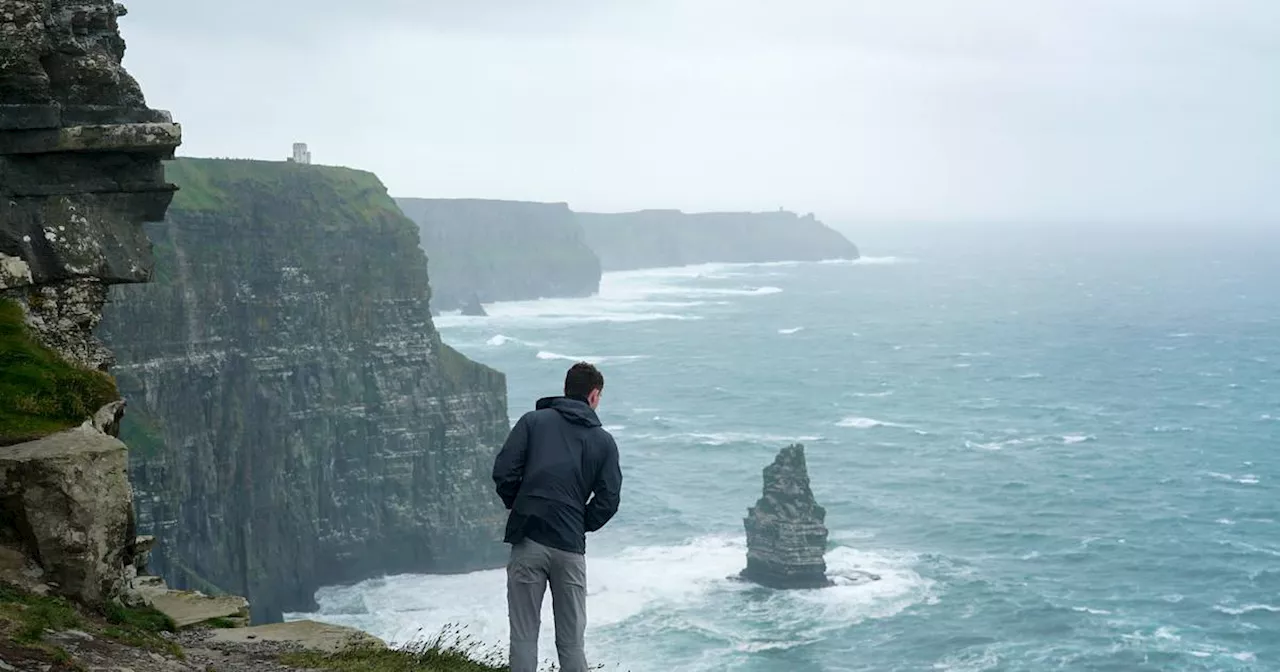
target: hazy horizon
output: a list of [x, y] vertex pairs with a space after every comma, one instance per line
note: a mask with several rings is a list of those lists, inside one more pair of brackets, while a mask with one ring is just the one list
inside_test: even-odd
[[845, 225], [870, 222], [1178, 223], [1273, 222], [1280, 218], [1280, 201], [1270, 194], [1280, 166], [1279, 5], [1262, 1], [1047, 1], [1031, 6], [1011, 0], [878, 2], [804, 0], [778, 10], [759, 0], [662, 0], [640, 6], [553, 0], [533, 9], [509, 1], [477, 6], [378, 0], [363, 5], [285, 0], [269, 5], [235, 0], [211, 6], [133, 0], [120, 26], [128, 44], [125, 63], [156, 107], [170, 110], [185, 129], [182, 155], [284, 159], [294, 141], [308, 142], [316, 162], [376, 171], [393, 195], [567, 202], [577, 210], [610, 212], [657, 208], [697, 211], [789, 210]]

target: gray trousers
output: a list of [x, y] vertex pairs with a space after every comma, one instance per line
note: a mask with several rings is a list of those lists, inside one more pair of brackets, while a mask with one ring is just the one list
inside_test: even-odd
[[538, 644], [543, 599], [547, 585], [551, 587], [556, 643], [560, 672], [586, 672], [587, 666], [584, 649], [584, 633], [586, 622], [586, 563], [583, 555], [550, 548], [527, 539], [513, 546], [507, 568], [507, 590], [510, 630], [510, 672], [537, 672]]

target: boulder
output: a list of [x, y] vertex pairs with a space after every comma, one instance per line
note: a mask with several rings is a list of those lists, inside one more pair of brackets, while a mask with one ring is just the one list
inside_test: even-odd
[[796, 444], [783, 449], [772, 463], [763, 470], [763, 494], [744, 520], [748, 546], [747, 566], [740, 576], [744, 579], [775, 589], [806, 589], [826, 587], [834, 584], [826, 575], [825, 555], [828, 533], [825, 523], [825, 509], [817, 504], [811, 490], [803, 446]]
[[127, 477], [127, 451], [124, 444], [87, 423], [37, 440], [0, 448], [0, 544], [21, 549], [43, 572], [42, 580], [54, 586], [55, 592], [91, 604], [101, 604], [118, 594], [125, 580], [126, 567], [131, 565], [133, 545], [132, 493]]

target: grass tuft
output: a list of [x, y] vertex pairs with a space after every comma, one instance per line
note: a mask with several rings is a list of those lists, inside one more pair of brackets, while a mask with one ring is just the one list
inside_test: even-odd
[[[505, 652], [483, 642], [456, 625], [449, 625], [433, 638], [425, 639], [401, 649], [390, 649], [364, 645], [357, 645], [336, 653], [300, 652], [283, 655], [280, 662], [290, 666], [321, 670], [334, 670], [338, 672], [510, 672]], [[541, 668], [549, 672], [558, 668], [548, 660]], [[604, 669], [604, 665], [596, 665], [589, 668], [595, 670]]]
[[0, 298], [0, 445], [8, 445], [39, 438], [80, 424], [103, 406], [119, 398], [114, 381], [102, 372], [78, 368], [35, 341], [24, 323], [24, 311], [16, 301]]
[[343, 672], [505, 672], [509, 670], [501, 653], [454, 626], [450, 626], [433, 638], [401, 649], [390, 649], [364, 645], [358, 645], [336, 653], [303, 652], [287, 654], [281, 659], [286, 665]]
[[61, 598], [25, 594], [5, 584], [0, 589], [0, 619], [13, 625], [11, 636], [14, 642], [30, 645], [41, 643], [44, 633], [49, 630], [64, 630], [82, 627], [83, 619], [71, 603]]
[[171, 655], [181, 659], [185, 658], [182, 649], [175, 643], [161, 636], [161, 633], [172, 633], [177, 631], [176, 623], [168, 616], [152, 607], [127, 607], [110, 602], [105, 608], [103, 615], [110, 625], [101, 631], [102, 636], [134, 647]]

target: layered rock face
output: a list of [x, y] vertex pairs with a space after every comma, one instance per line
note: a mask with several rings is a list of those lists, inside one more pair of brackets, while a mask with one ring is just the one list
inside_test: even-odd
[[481, 302], [559, 297], [586, 297], [598, 291], [601, 277], [601, 262], [587, 244], [582, 228], [567, 205], [493, 200], [397, 198], [400, 208], [420, 226], [421, 242], [430, 262], [433, 292], [432, 308], [438, 311], [461, 310], [476, 299]]
[[816, 261], [830, 259], [856, 259], [859, 255], [857, 247], [842, 235], [819, 221], [811, 214], [802, 217], [786, 211], [753, 213], [708, 213], [688, 214], [673, 210], [646, 210], [630, 213], [608, 214], [578, 213], [578, 219], [586, 234], [588, 244], [600, 258], [605, 272], [717, 262], [728, 263], [748, 263], [778, 261]]
[[811, 491], [803, 446], [796, 444], [783, 449], [772, 464], [763, 470], [763, 494], [744, 520], [748, 549], [747, 566], [741, 577], [768, 587], [783, 589], [801, 589], [825, 587], [833, 584], [826, 575], [825, 555], [828, 533], [825, 524], [825, 509], [817, 504]]
[[310, 609], [316, 588], [391, 573], [464, 571], [501, 566], [503, 511], [487, 477], [508, 428], [504, 375], [467, 359], [443, 344], [429, 317], [427, 261], [418, 243], [418, 228], [400, 212], [376, 177], [362, 171], [292, 163], [180, 159], [169, 164], [169, 176], [182, 187], [164, 224], [147, 227], [156, 247], [157, 269], [154, 283], [115, 290], [100, 332], [117, 353], [116, 377], [130, 408], [121, 435], [133, 448], [130, 462], [140, 529], [158, 536], [151, 567], [177, 586], [249, 596], [255, 621], [278, 620], [285, 611]]
[[138, 556], [124, 444], [114, 438], [122, 406], [104, 373], [112, 356], [93, 336], [109, 285], [146, 281], [153, 263], [141, 222], [161, 220], [174, 190], [164, 179], [162, 164], [180, 142], [180, 130], [167, 113], [148, 108], [139, 86], [120, 65], [125, 47], [116, 22], [125, 10], [110, 0], [3, 0], [0, 4], [0, 398], [0, 547], [19, 550], [31, 564], [28, 573], [68, 596], [92, 604], [116, 597], [135, 573]]

